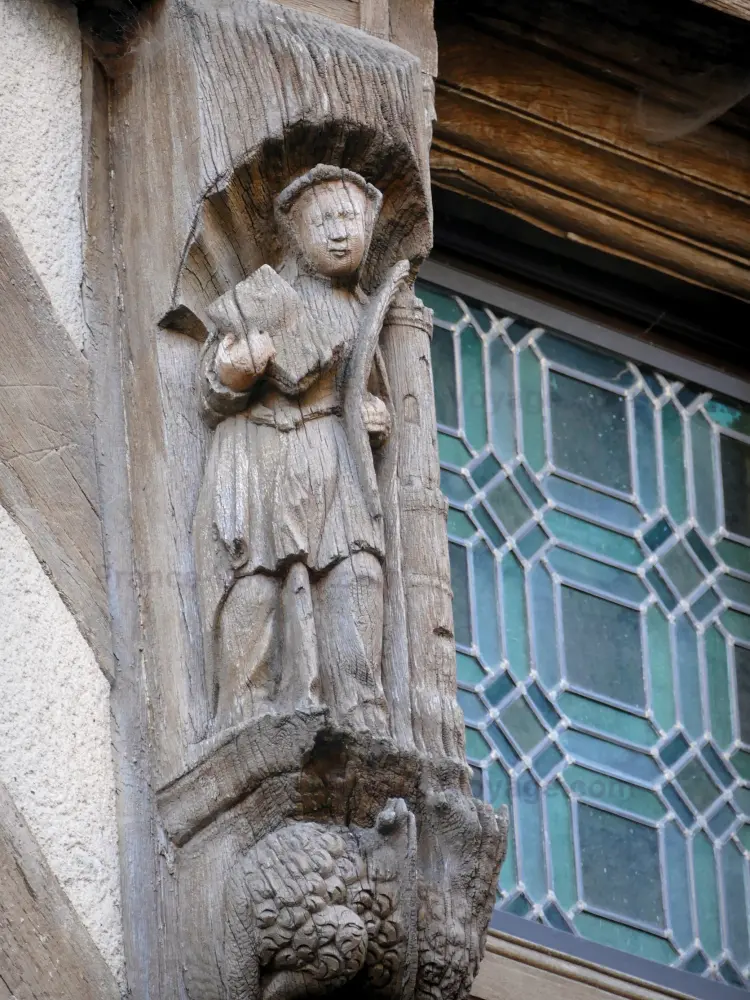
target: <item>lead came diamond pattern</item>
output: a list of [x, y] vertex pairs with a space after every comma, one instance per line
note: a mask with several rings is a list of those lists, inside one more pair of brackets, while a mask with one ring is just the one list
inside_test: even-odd
[[509, 851], [498, 886], [499, 909], [736, 986], [750, 981], [750, 409], [502, 311], [421, 282], [418, 292], [435, 313], [433, 360], [443, 490], [447, 498], [460, 703], [464, 713], [473, 788], [496, 808], [507, 802], [511, 811]]

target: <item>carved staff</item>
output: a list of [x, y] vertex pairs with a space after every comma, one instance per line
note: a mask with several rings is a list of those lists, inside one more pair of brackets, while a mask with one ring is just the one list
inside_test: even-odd
[[344, 401], [344, 422], [369, 514], [375, 519], [382, 518], [382, 508], [373, 464], [371, 447], [362, 412], [366, 388], [379, 338], [388, 310], [401, 282], [409, 272], [409, 261], [403, 260], [398, 262], [389, 269], [382, 284], [370, 300], [364, 312], [357, 340], [348, 365]]

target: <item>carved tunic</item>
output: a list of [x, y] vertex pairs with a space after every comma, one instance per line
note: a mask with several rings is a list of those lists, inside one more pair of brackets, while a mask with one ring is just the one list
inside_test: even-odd
[[[299, 376], [296, 387], [279, 388], [272, 376], [263, 378], [249, 393], [237, 393], [220, 383], [214, 369], [218, 338], [209, 343], [204, 353], [201, 376], [204, 405], [217, 424], [199, 500], [198, 519], [211, 528], [202, 539], [214, 549], [213, 558], [220, 576], [229, 571], [235, 577], [261, 571], [274, 574], [293, 561], [299, 561], [318, 574], [357, 551], [370, 551], [382, 560], [384, 553], [382, 521], [374, 521], [367, 510], [352, 453], [341, 416], [343, 383], [362, 311], [361, 302], [351, 294], [333, 296], [330, 291], [323, 301], [327, 313], [316, 317], [309, 307], [322, 301], [309, 281], [297, 288], [308, 310], [306, 320], [298, 325], [298, 336], [310, 338], [317, 343], [299, 345], [303, 355], [320, 358], [319, 342], [325, 341], [324, 358]], [[317, 330], [325, 323], [327, 336], [321, 337]]]

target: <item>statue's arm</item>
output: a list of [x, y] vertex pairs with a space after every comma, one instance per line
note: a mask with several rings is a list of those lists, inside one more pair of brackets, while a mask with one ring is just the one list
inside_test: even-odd
[[201, 354], [199, 382], [203, 410], [210, 422], [215, 423], [227, 416], [243, 411], [249, 406], [251, 389], [263, 374], [269, 360], [273, 355], [273, 349], [268, 338], [261, 339], [263, 335], [256, 335], [257, 342], [250, 342], [250, 338], [241, 338], [216, 332], [207, 339]]

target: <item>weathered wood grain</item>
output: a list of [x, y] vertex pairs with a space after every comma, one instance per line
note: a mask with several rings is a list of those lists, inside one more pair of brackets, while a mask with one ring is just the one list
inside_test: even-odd
[[119, 989], [103, 958], [72, 908], [6, 788], [0, 783], [0, 997], [9, 1000], [119, 1000]]
[[736, 58], [736, 46], [719, 32], [705, 37], [707, 54], [701, 63], [692, 25], [675, 30], [675, 51], [645, 32], [640, 39], [637, 29], [608, 25], [605, 32], [576, 5], [568, 15], [564, 5], [554, 4], [538, 21], [515, 0], [505, 0], [493, 14], [468, 23], [446, 23], [440, 30], [440, 72], [436, 96], [438, 119], [432, 153], [433, 180], [439, 185], [500, 207], [554, 233], [739, 296], [750, 298], [750, 130], [742, 114], [727, 109], [750, 89], [750, 78], [740, 65], [726, 64], [720, 73], [710, 71], [715, 60]]
[[123, 352], [117, 257], [115, 253], [110, 184], [109, 83], [88, 46], [83, 48], [82, 85], [84, 144], [82, 191], [85, 228], [83, 302], [86, 331], [84, 351], [90, 365], [92, 406], [95, 417], [95, 445], [115, 674], [111, 696], [112, 738], [116, 771], [123, 933], [129, 994], [138, 1000], [163, 995], [163, 946], [160, 937], [158, 898], [160, 891], [169, 892], [169, 880], [159, 869], [165, 866], [155, 834], [157, 824], [150, 781], [147, 692], [142, 666], [142, 641], [135, 579], [127, 444], [122, 379], [128, 361]]
[[0, 299], [3, 307], [0, 327], [3, 363], [0, 378], [0, 501], [24, 531], [38, 557], [95, 652], [100, 667], [111, 680], [111, 653], [93, 443], [93, 429], [89, 400], [88, 367], [58, 319], [47, 294], [33, 270], [8, 220], [0, 213]]
[[750, 0], [696, 0], [701, 3], [733, 16], [745, 19], [750, 19]]

